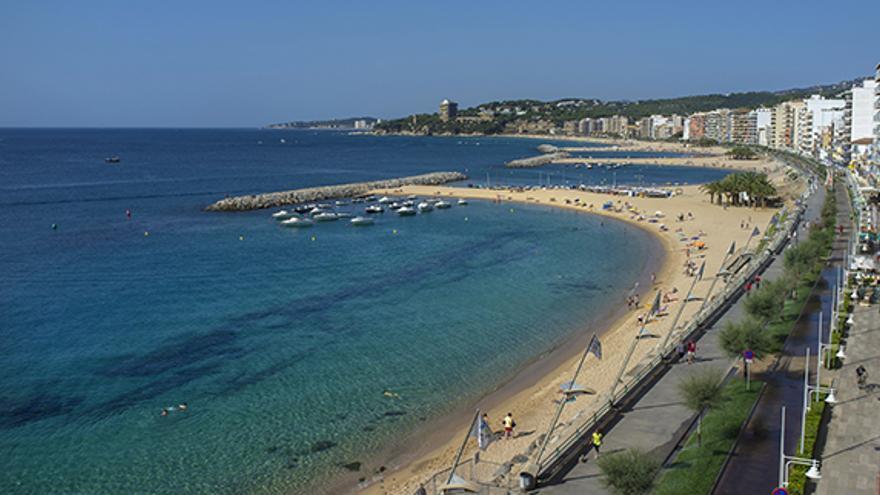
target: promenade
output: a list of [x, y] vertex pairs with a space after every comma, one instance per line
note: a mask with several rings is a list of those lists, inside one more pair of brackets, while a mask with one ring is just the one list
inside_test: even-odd
[[[718, 334], [728, 321], [737, 321], [745, 314], [744, 301], [740, 297], [724, 315], [709, 328], [697, 342], [698, 362], [690, 366], [684, 362], [677, 363], [644, 395], [629, 409], [624, 411], [621, 419], [611, 430], [604, 432], [603, 455], [631, 448], [637, 448], [650, 453], [660, 459], [666, 459], [674, 450], [696, 417], [692, 411], [685, 407], [680, 397], [679, 384], [687, 376], [706, 368], [716, 367], [726, 371], [733, 363], [725, 356], [718, 342]], [[593, 494], [611, 494], [604, 486], [600, 471], [591, 452], [588, 462], [575, 465], [563, 478], [560, 483], [539, 488], [535, 493], [569, 495], [588, 493]], [[824, 199], [824, 190], [820, 189], [808, 199], [804, 220], [809, 221], [819, 217]], [[776, 256], [763, 274], [764, 280], [772, 280], [781, 274], [783, 269], [783, 256]]]

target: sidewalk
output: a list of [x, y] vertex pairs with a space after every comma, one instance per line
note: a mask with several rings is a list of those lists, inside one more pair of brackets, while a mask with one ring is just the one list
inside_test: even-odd
[[[818, 484], [816, 495], [835, 495], [839, 494], [856, 495], [877, 495], [880, 485], [880, 421], [878, 395], [880, 376], [880, 314], [875, 307], [856, 306], [854, 314], [855, 323], [846, 340], [845, 352], [847, 357], [838, 375], [836, 386], [836, 396], [839, 402], [831, 408], [831, 419], [827, 429], [826, 442], [821, 457], [822, 463], [821, 468], [822, 478]], [[870, 391], [858, 390], [855, 370], [860, 364], [868, 370]]]
[[[694, 414], [681, 401], [678, 387], [683, 378], [702, 369], [713, 367], [727, 370], [733, 361], [726, 358], [718, 342], [718, 334], [728, 321], [736, 321], [744, 315], [744, 301], [740, 298], [698, 341], [698, 362], [691, 366], [683, 362], [675, 364], [630, 410], [624, 411], [622, 419], [609, 431], [604, 434], [603, 455], [630, 448], [636, 448], [652, 453], [663, 460], [672, 451], [694, 418]], [[533, 493], [566, 495], [581, 494], [606, 494], [610, 493], [603, 485], [599, 468], [591, 452], [588, 462], [578, 464], [567, 473], [561, 483], [542, 487]], [[817, 218], [825, 195], [817, 192], [810, 200], [805, 220]], [[763, 274], [764, 280], [771, 280], [783, 272], [783, 256], [777, 256]]]

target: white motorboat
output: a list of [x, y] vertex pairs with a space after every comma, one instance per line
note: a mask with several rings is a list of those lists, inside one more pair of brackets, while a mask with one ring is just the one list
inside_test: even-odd
[[323, 212], [318, 214], [313, 217], [314, 221], [319, 222], [334, 221], [339, 219], [339, 216], [335, 213], [327, 212]]
[[377, 201], [382, 204], [387, 204], [392, 202], [392, 199], [386, 196], [383, 196]]
[[400, 208], [397, 211], [398, 215], [403, 216], [412, 216], [416, 214], [416, 210], [410, 207], [405, 206]]
[[389, 205], [389, 207], [390, 209], [395, 210], [400, 208], [403, 206], [402, 204], [397, 202], [394, 202]]
[[335, 205], [338, 206], [344, 206], [347, 204], [344, 201], [338, 200], [336, 202], [335, 200]]
[[412, 201], [407, 200], [402, 202], [401, 205], [405, 207], [414, 207], [415, 205], [416, 204]]
[[362, 216], [358, 216], [351, 219], [350, 222], [352, 225], [359, 226], [366, 226], [374, 224], [374, 219], [371, 217]]
[[289, 212], [286, 210], [281, 210], [272, 214], [272, 217], [277, 220], [285, 220], [295, 216], [295, 212]]
[[301, 228], [306, 227], [311, 227], [314, 223], [311, 219], [297, 217], [293, 217], [280, 223], [282, 226], [289, 227]]
[[459, 199], [457, 202], [458, 205], [463, 206], [468, 204], [468, 202], [467, 200], [462, 198], [463, 199]]
[[438, 209], [446, 209], [451, 208], [452, 204], [442, 200], [436, 202], [434, 206]]
[[428, 202], [424, 201], [419, 203], [417, 207], [419, 211], [424, 212], [428, 212], [433, 210], [433, 205]]
[[352, 213], [343, 211], [341, 212], [336, 212], [337, 218], [341, 219], [344, 218], [352, 218], [354, 215]]
[[321, 208], [319, 207], [315, 207], [310, 210], [309, 211], [308, 213], [312, 215], [317, 215], [322, 213], [325, 211]]
[[381, 206], [377, 205], [370, 205], [365, 208], [365, 212], [369, 214], [374, 214], [383, 213], [385, 209]]
[[410, 200], [416, 200], [417, 198], [417, 196], [415, 195], [411, 195], [407, 196], [407, 199]]

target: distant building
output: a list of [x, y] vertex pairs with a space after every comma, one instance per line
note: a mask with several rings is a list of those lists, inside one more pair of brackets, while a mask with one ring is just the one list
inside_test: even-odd
[[638, 120], [637, 123], [638, 133], [637, 135], [639, 139], [652, 139], [652, 117], [645, 117]]
[[768, 132], [770, 127], [772, 110], [769, 108], [762, 108], [755, 109], [756, 117], [756, 144], [764, 146], [768, 146]]
[[705, 138], [705, 113], [697, 113], [690, 116], [688, 123], [687, 139], [689, 140], [698, 141]]
[[874, 106], [875, 110], [874, 117], [874, 140], [873, 161], [876, 165], [880, 165], [880, 63], [876, 66], [875, 81], [875, 102]]
[[757, 144], [757, 111], [737, 110], [732, 113], [732, 121], [731, 140], [733, 143], [750, 145]]
[[440, 103], [439, 114], [441, 120], [445, 122], [456, 119], [457, 115], [458, 104], [457, 103], [447, 99], [445, 99]]
[[369, 129], [372, 127], [366, 120], [362, 119], [354, 121], [354, 127], [355, 129], [364, 130]]

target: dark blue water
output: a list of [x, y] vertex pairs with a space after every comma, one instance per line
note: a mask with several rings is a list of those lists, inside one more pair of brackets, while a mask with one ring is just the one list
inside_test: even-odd
[[[481, 202], [408, 218], [385, 215], [370, 228], [355, 228], [344, 222], [320, 224], [308, 230], [282, 229], [265, 211], [231, 214], [204, 214], [203, 206], [225, 195], [408, 175], [437, 170], [466, 170], [474, 177], [489, 174], [491, 180], [530, 181], [537, 173], [510, 174], [502, 162], [532, 154], [536, 142], [528, 140], [349, 136], [345, 134], [246, 130], [0, 130], [0, 347], [0, 447], [5, 463], [0, 479], [1, 493], [278, 493], [304, 491], [314, 480], [344, 472], [343, 463], [362, 461], [369, 470], [370, 453], [401, 439], [402, 434], [448, 411], [456, 401], [476, 399], [533, 358], [600, 316], [641, 273], [656, 244], [646, 233], [618, 223], [537, 206], [499, 205]], [[646, 167], [643, 180], [695, 182], [717, 178], [719, 171]], [[187, 401], [190, 410], [159, 417], [160, 409]], [[617, 181], [637, 180], [627, 167], [618, 169]], [[104, 156], [120, 154], [119, 165], [104, 164]]]

